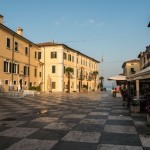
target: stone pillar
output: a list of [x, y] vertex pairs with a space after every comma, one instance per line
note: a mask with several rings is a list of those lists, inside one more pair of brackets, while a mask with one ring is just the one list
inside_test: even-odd
[[136, 96], [138, 100], [139, 98], [139, 80], [136, 80]]

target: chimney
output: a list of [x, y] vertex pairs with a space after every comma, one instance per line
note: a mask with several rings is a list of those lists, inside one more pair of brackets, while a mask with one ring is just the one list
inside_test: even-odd
[[0, 13], [0, 23], [3, 24], [3, 17]]
[[23, 29], [19, 27], [18, 26], [17, 33], [18, 34], [20, 35], [23, 36]]

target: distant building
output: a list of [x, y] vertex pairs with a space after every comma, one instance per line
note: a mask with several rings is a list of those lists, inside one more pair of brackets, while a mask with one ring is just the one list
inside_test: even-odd
[[86, 87], [89, 91], [97, 89], [98, 83], [98, 77], [97, 75], [96, 82], [96, 88], [95, 86], [95, 82], [94, 78], [92, 74], [94, 71], [98, 71], [98, 65], [100, 62], [82, 53], [71, 48], [64, 44], [60, 44], [56, 43], [47, 42], [45, 43], [41, 43], [37, 44], [40, 48], [39, 52], [41, 56], [40, 61], [44, 63], [43, 70], [43, 85], [42, 90], [45, 91], [52, 91], [63, 92], [67, 91], [68, 83], [68, 79], [67, 75], [65, 71], [67, 67], [69, 67], [73, 68], [73, 73], [72, 73], [70, 86], [71, 92], [76, 91], [76, 92], [81, 91], [82, 88]]
[[4, 25], [3, 24], [3, 17], [4, 16], [0, 15], [0, 88], [2, 91], [27, 89], [32, 86], [38, 86], [41, 79], [39, 79], [38, 70], [39, 63], [38, 58], [38, 46], [24, 37], [23, 36], [23, 29], [19, 27], [16, 32], [13, 31]]
[[140, 60], [138, 59], [132, 59], [134, 60], [129, 60], [123, 63], [122, 67], [123, 69], [123, 74], [121, 75], [124, 75], [128, 77], [129, 76], [138, 72], [139, 70], [140, 72]]
[[98, 65], [100, 62], [82, 53], [71, 48], [64, 44], [52, 43], [49, 42], [45, 43], [36, 44], [23, 37], [23, 29], [19, 27], [16, 33], [9, 28], [3, 25], [3, 17], [4, 16], [0, 15], [0, 73], [0, 91], [19, 90], [24, 90], [29, 89], [34, 86], [36, 87], [39, 86], [41, 87], [42, 91], [47, 92], [45, 91], [63, 92], [67, 91], [68, 83], [68, 79], [67, 75], [65, 71], [67, 67], [73, 68], [73, 72], [71, 75], [71, 82], [70, 86], [71, 92], [75, 91], [77, 92], [83, 89], [89, 90], [87, 91], [97, 90], [98, 84], [98, 74], [95, 79], [95, 77], [93, 73], [94, 71], [98, 72]]

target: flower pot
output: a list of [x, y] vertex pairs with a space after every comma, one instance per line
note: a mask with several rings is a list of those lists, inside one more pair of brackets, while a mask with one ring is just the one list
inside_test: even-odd
[[140, 107], [138, 106], [134, 106], [130, 105], [130, 112], [135, 113], [141, 112], [140, 111]]

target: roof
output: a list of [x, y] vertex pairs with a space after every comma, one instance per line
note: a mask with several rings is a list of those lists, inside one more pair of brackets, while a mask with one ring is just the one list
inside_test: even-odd
[[138, 59], [134, 59], [132, 60], [125, 61], [122, 65], [122, 68], [124, 68], [127, 63], [128, 63], [140, 62], [140, 60]]
[[20, 38], [28, 42], [29, 43], [38, 47], [38, 45], [37, 45], [24, 37], [20, 35], [14, 31], [4, 25], [0, 23], [0, 27], [1, 27], [7, 31]]
[[98, 63], [100, 63], [100, 61], [96, 60], [95, 59], [84, 54], [66, 45], [61, 43], [47, 42], [43, 43], [37, 43], [37, 45], [41, 47], [48, 46], [64, 46], [62, 47], [67, 48], [72, 51], [76, 53], [84, 56], [87, 57], [92, 60]]

